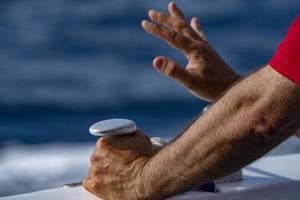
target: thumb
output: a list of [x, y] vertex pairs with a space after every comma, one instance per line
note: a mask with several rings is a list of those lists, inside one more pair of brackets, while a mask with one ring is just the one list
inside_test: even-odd
[[184, 85], [189, 85], [190, 76], [187, 70], [183, 68], [178, 64], [174, 61], [168, 58], [159, 56], [160, 57], [156, 57], [153, 61], [153, 65], [155, 69], [166, 76], [179, 82]]

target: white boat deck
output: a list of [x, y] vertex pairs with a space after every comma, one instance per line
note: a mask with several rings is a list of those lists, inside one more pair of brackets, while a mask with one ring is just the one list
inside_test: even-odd
[[[255, 162], [243, 169], [243, 180], [235, 182], [229, 183], [218, 184], [219, 192], [215, 193], [198, 191], [192, 191], [170, 198], [173, 200], [181, 200], [185, 199], [194, 200], [200, 200], [204, 199], [215, 200], [231, 200], [240, 199], [247, 200], [254, 199], [275, 200], [279, 199], [300, 200], [300, 154], [291, 154], [293, 155], [265, 157]], [[5, 197], [0, 198], [0, 200], [69, 200], [99, 200], [101, 199], [86, 191], [81, 187], [76, 187], [72, 188], [59, 188], [41, 191], [27, 194]]]

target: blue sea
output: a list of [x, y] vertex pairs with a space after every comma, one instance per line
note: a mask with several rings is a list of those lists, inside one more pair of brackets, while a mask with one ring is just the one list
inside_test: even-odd
[[[181, 132], [186, 126], [202, 109], [207, 103], [194, 97], [178, 84], [157, 73], [152, 66], [152, 59], [158, 55], [168, 56], [185, 66], [186, 60], [178, 51], [171, 48], [165, 43], [143, 31], [140, 25], [140, 21], [147, 18], [147, 11], [151, 8], [166, 11], [168, 1], [160, 0], [113, 0], [109, 1], [99, 0], [25, 0], [0, 0], [0, 196], [38, 190], [58, 186], [65, 182], [83, 177], [88, 166], [88, 156], [96, 139], [88, 134], [88, 126], [97, 121], [110, 118], [128, 118], [134, 120], [141, 129], [150, 136], [159, 136], [165, 138], [170, 138]], [[300, 11], [300, 0], [252, 0], [178, 0], [177, 3], [188, 17], [198, 16], [209, 41], [222, 56], [228, 64], [241, 74], [246, 74], [268, 62], [285, 34], [289, 25]], [[59, 174], [46, 175], [49, 166], [58, 166], [56, 162], [62, 162], [60, 170], [55, 171]], [[47, 163], [40, 173], [35, 167], [43, 157], [49, 158]], [[78, 161], [72, 165], [67, 160], [72, 158]], [[55, 160], [58, 151], [62, 157], [60, 161]], [[71, 158], [66, 152], [77, 152], [81, 156], [72, 154]], [[47, 176], [40, 183], [40, 176]], [[49, 159], [53, 154], [53, 160]]]

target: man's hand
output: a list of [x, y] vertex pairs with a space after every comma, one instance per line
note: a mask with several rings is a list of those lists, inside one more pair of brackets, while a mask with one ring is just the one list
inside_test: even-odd
[[153, 10], [149, 10], [149, 17], [152, 22], [145, 20], [142, 23], [143, 28], [148, 32], [160, 38], [168, 43], [169, 45], [182, 51], [186, 57], [188, 61], [186, 68], [182, 68], [174, 61], [168, 58], [160, 56], [154, 59], [153, 64], [156, 69], [163, 74], [177, 81], [182, 84], [194, 94], [200, 98], [210, 101], [214, 101], [235, 81], [239, 78], [239, 75], [234, 72], [220, 57], [208, 43], [203, 33], [198, 19], [194, 17], [189, 24], [182, 12], [176, 7], [175, 3], [171, 2], [168, 7], [169, 14], [167, 14]]
[[98, 139], [95, 150], [91, 157], [91, 166], [89, 176], [83, 181], [83, 185], [87, 190], [104, 199], [112, 199], [116, 200], [121, 199], [129, 199], [133, 200], [138, 199], [145, 199], [146, 192], [143, 185], [144, 181], [142, 179], [142, 170], [149, 158], [153, 154], [151, 142], [148, 137], [138, 131], [134, 136], [116, 136]]

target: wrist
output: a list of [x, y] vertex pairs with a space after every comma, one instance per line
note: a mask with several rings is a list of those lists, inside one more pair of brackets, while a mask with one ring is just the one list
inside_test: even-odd
[[234, 73], [231, 77], [230, 75], [227, 83], [227, 89], [231, 88], [231, 87], [237, 83], [238, 81], [242, 79], [242, 76], [236, 73]]
[[153, 169], [152, 160], [153, 159], [145, 157], [143, 158], [142, 159], [142, 165], [140, 169], [141, 169], [138, 176], [137, 183], [138, 188], [136, 194], [137, 194], [136, 199], [141, 200], [149, 200], [156, 199], [154, 200], [162, 199], [164, 199], [163, 198], [160, 191], [162, 191], [156, 187], [159, 184], [156, 184], [159, 177], [156, 177], [157, 173], [152, 173], [156, 171]]
[[138, 166], [139, 171], [136, 177], [135, 182], [136, 187], [135, 188], [135, 199], [140, 200], [146, 200], [153, 199], [153, 197], [152, 195], [154, 190], [149, 182], [150, 177], [149, 177], [148, 173], [149, 174], [146, 170], [147, 170], [147, 165], [149, 164], [150, 158], [148, 157], [142, 157], [136, 161]]
[[226, 77], [226, 81], [225, 79], [223, 83], [220, 87], [219, 95], [217, 95], [217, 97], [213, 100], [215, 101], [219, 98], [228, 90], [234, 86], [234, 85], [243, 77], [236, 73], [234, 73], [231, 75]]

